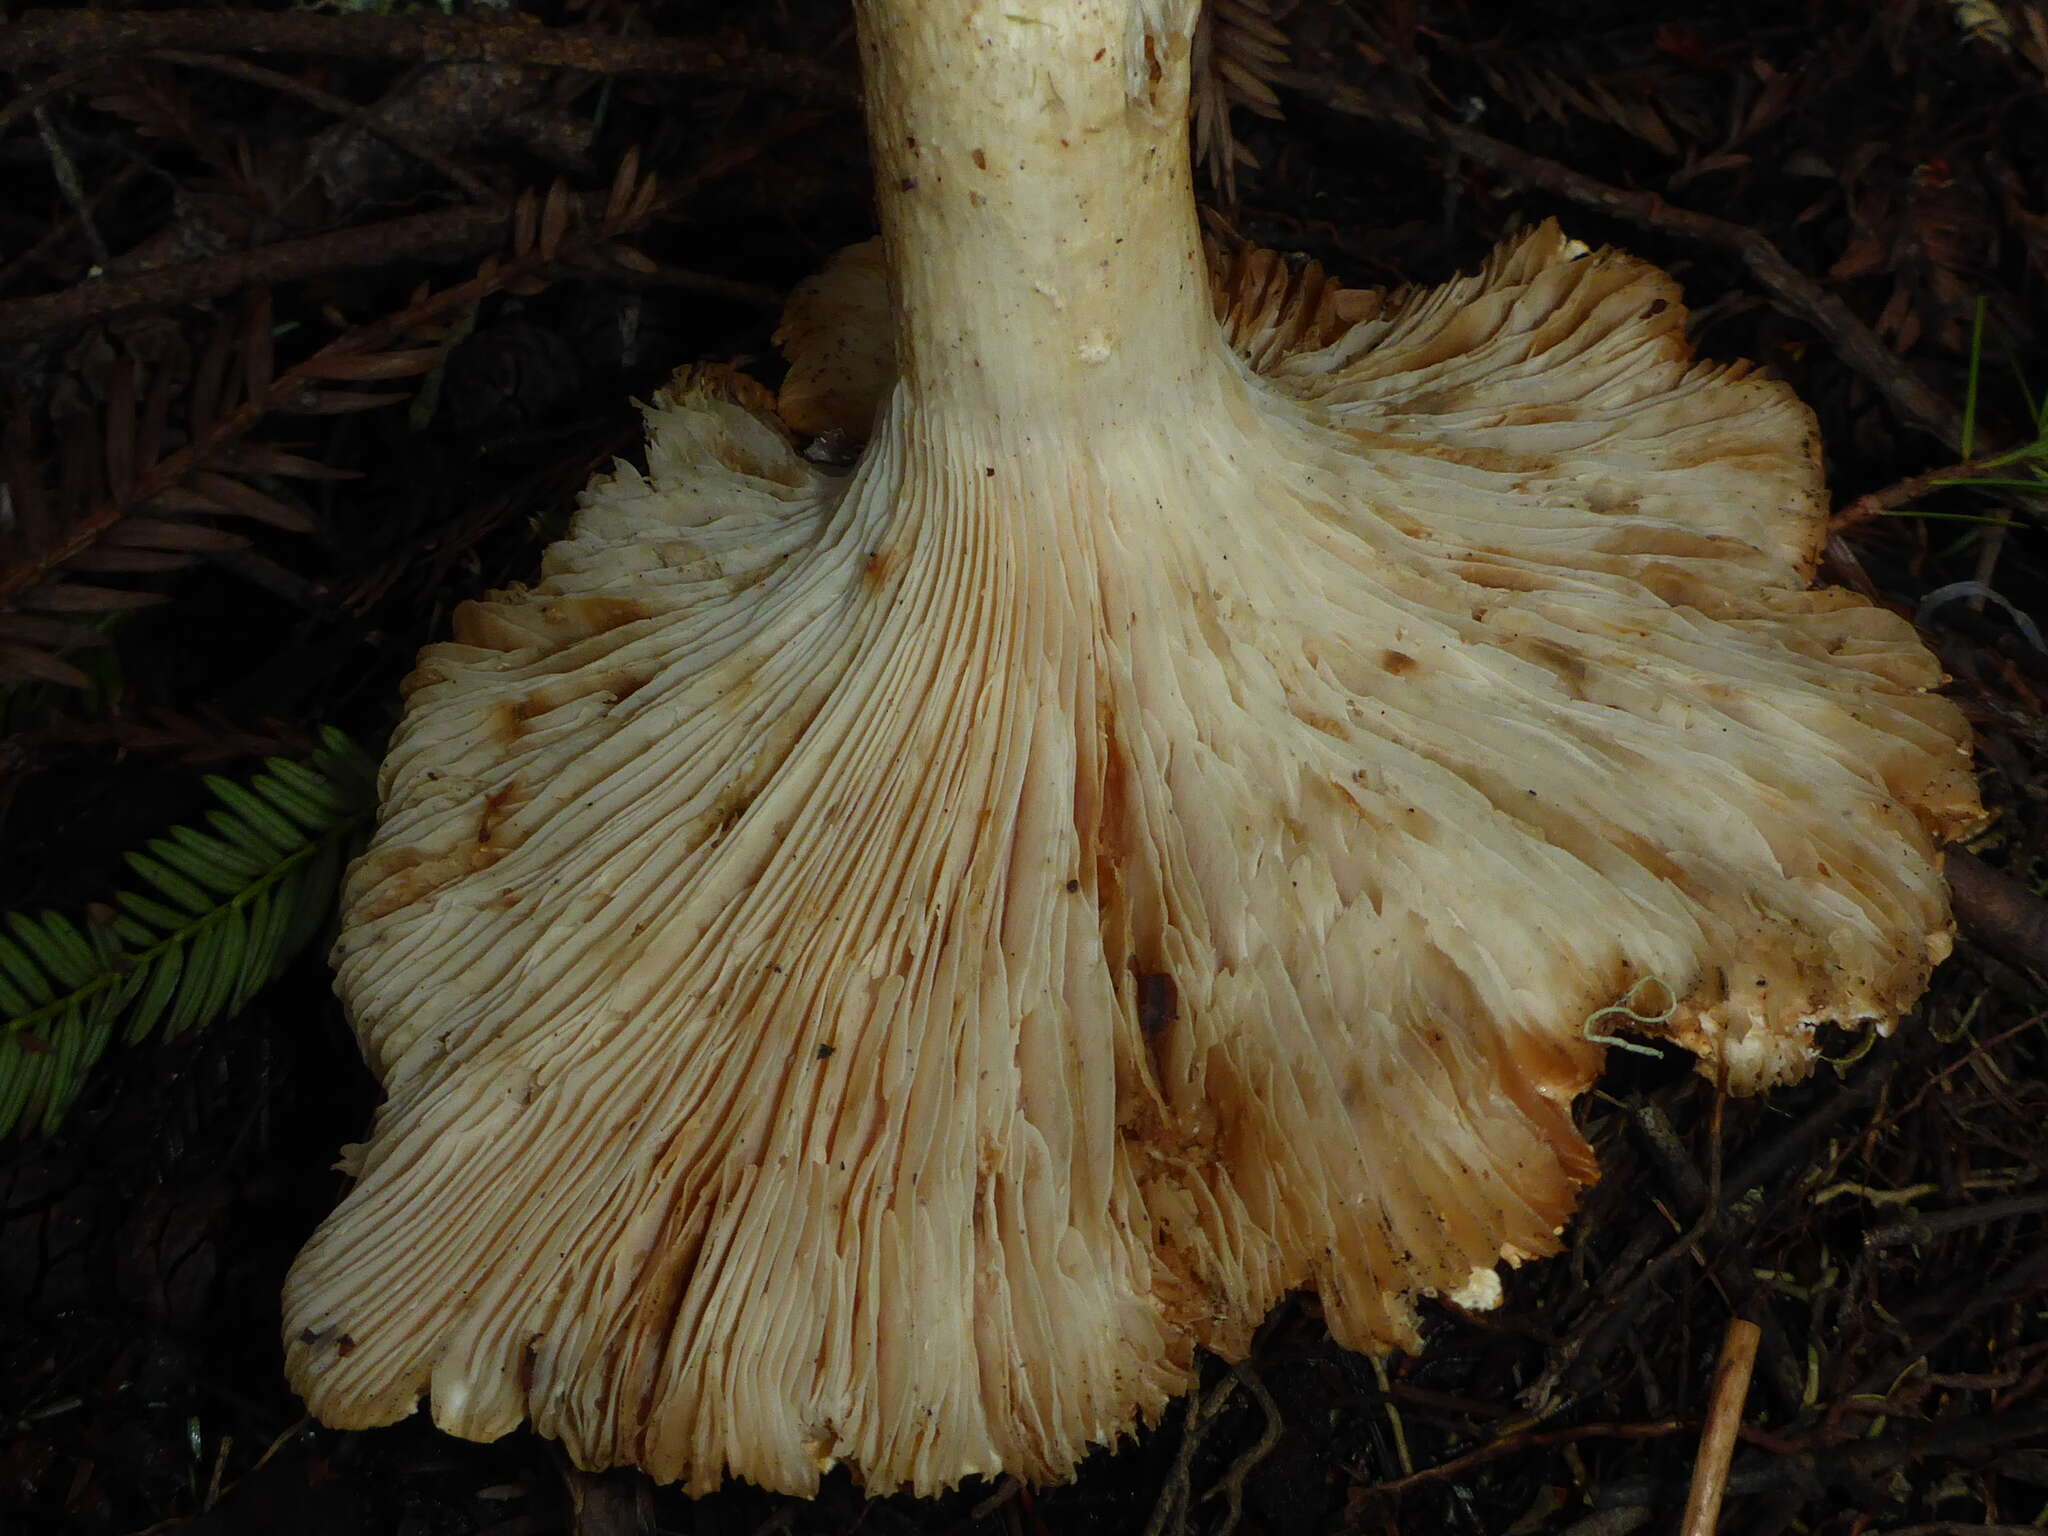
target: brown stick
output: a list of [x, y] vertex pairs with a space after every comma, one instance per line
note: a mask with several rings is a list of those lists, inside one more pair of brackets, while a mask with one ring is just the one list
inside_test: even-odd
[[363, 106], [283, 73], [223, 56], [165, 49], [151, 56], [161, 61], [232, 77], [296, 98], [379, 137], [437, 172], [477, 201], [491, 202], [497, 193], [411, 132], [384, 120], [375, 106]]
[[[80, 230], [84, 221], [81, 215], [74, 214], [68, 218], [52, 222], [50, 228], [31, 245], [0, 267], [0, 293], [12, 287], [16, 278], [42, 262], [49, 253]], [[150, 166], [148, 162], [138, 158], [130, 161], [101, 182], [97, 190], [90, 195], [88, 211], [95, 211], [110, 203]]]
[[1945, 868], [1957, 919], [1968, 937], [2008, 963], [2025, 970], [2048, 974], [2048, 903], [2026, 886], [1957, 848], [1945, 855]]
[[[2004, 1445], [2026, 1443], [2048, 1432], [2048, 1413], [2007, 1413], [1981, 1418], [1910, 1425], [1904, 1433], [1811, 1451], [1744, 1456], [1728, 1476], [1728, 1492], [1748, 1495], [1797, 1488], [1809, 1499], [1815, 1490], [1850, 1489], [1894, 1467], [1939, 1456], [1965, 1455]], [[1664, 1485], [1655, 1476], [1638, 1476], [1606, 1483], [1599, 1492], [1599, 1504], [1606, 1508], [1651, 1505], [1664, 1496]], [[1742, 1438], [1762, 1443], [1766, 1437], [1745, 1430]]]
[[[536, 246], [454, 287], [433, 293], [381, 321], [358, 326], [271, 381], [268, 389], [215, 421], [208, 430], [153, 464], [121, 493], [104, 500], [77, 519], [56, 546], [0, 569], [0, 607], [88, 547], [134, 506], [176, 485], [225, 446], [247, 434], [262, 417], [282, 407], [321, 377], [321, 359], [378, 352], [428, 322], [441, 320], [493, 294], [520, 277], [541, 274], [553, 259]], [[774, 136], [715, 155], [650, 207], [637, 197], [632, 207], [615, 215], [599, 200], [599, 213], [575, 235], [599, 243], [624, 236], [651, 218], [687, 203], [707, 180], [739, 168], [779, 141]], [[778, 132], [796, 132], [812, 114], [787, 114]], [[490, 210], [468, 209], [448, 213], [486, 213]]]
[[1863, 1240], [1866, 1249], [1931, 1242], [1948, 1234], [1999, 1221], [2048, 1213], [2048, 1194], [2037, 1194], [1996, 1201], [1911, 1218], [1867, 1231]]
[[12, 71], [83, 58], [176, 48], [218, 53], [277, 52], [412, 62], [482, 61], [576, 70], [592, 74], [692, 78], [767, 89], [804, 101], [848, 105], [856, 99], [855, 86], [844, 73], [806, 58], [765, 52], [731, 39], [724, 47], [697, 39], [615, 36], [577, 29], [519, 26], [452, 18], [332, 16], [295, 12], [209, 11], [127, 12], [71, 9], [38, 13], [0, 29], [0, 56]]
[[[336, 271], [376, 267], [397, 256], [453, 260], [484, 253], [502, 239], [510, 213], [485, 204], [420, 214], [124, 277], [94, 280], [54, 294], [0, 302], [0, 341], [19, 340], [133, 309], [189, 302], [236, 290], [244, 285], [265, 286]], [[801, 111], [784, 114], [771, 130], [754, 141], [717, 152], [677, 182], [664, 184], [662, 197], [638, 224], [676, 217], [707, 184], [730, 174], [772, 148], [817, 126], [820, 113]], [[607, 199], [604, 192], [580, 195], [586, 218], [600, 218]], [[760, 296], [734, 287], [718, 294], [738, 302], [755, 303]], [[660, 281], [673, 286], [687, 286], [682, 273], [664, 268]], [[702, 291], [718, 290], [720, 280], [710, 279]]]
[[465, 205], [211, 257], [204, 260], [120, 277], [102, 278], [59, 292], [0, 303], [0, 342], [21, 340], [135, 309], [195, 302], [250, 286], [269, 286], [321, 274], [376, 267], [402, 257], [458, 258], [487, 250], [502, 238], [511, 213], [504, 207]]
[[1319, 75], [1290, 71], [1282, 82], [1337, 113], [1384, 122], [1413, 136], [1442, 145], [1528, 185], [1637, 224], [1728, 249], [1740, 257], [1782, 310], [1807, 321], [1886, 399], [1898, 416], [1961, 451], [1961, 413], [1932, 390], [1839, 299], [1803, 274], [1760, 232], [1734, 222], [1674, 206], [1656, 194], [1618, 188], [1465, 127]]
[[1986, 1041], [1973, 1045], [1969, 1051], [1947, 1064], [1925, 1081], [1904, 1106], [1890, 1110], [1876, 1121], [1868, 1133], [1874, 1137], [1889, 1127], [1908, 1119], [1917, 1110], [1928, 1094], [1973, 1061], [2021, 1034], [2040, 1026], [2048, 1018], [2048, 1014], [2037, 1013]]
[[663, 263], [651, 263], [648, 270], [622, 270], [616, 278], [621, 284], [654, 287], [666, 287], [701, 296], [745, 305], [773, 313], [779, 312], [787, 296], [782, 291], [768, 286], [676, 267]]
[[1843, 507], [1830, 518], [1829, 532], [1833, 534], [1861, 524], [1914, 501], [1936, 489], [1946, 488], [1946, 483], [2011, 475], [2016, 468], [2011, 462], [1968, 460], [1905, 478], [1879, 490], [1868, 493]]
[[[22, 91], [11, 101], [0, 107], [0, 136], [4, 136], [19, 119], [32, 115], [36, 108], [68, 89], [90, 78], [100, 70], [105, 61], [96, 59], [49, 77]], [[0, 49], [4, 49], [12, 29], [0, 26]]]
[[1367, 1486], [1360, 1491], [1378, 1496], [1398, 1495], [1425, 1484], [1459, 1476], [1477, 1466], [1531, 1448], [1601, 1439], [1640, 1440], [1660, 1439], [1681, 1432], [1689, 1426], [1676, 1420], [1646, 1424], [1601, 1423], [1538, 1433], [1505, 1435], [1441, 1464], [1392, 1480]]
[[1738, 1317], [1730, 1322], [1716, 1368], [1707, 1415], [1681, 1530], [1683, 1536], [1714, 1536], [1727, 1486], [1727, 1478], [1740, 1428], [1761, 1332], [1758, 1325]]

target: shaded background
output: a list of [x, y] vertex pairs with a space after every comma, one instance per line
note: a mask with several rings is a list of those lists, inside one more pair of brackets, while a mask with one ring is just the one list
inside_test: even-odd
[[[2048, 376], [2048, 14], [2040, 4], [1897, 0], [1784, 4], [1223, 3], [1212, 12], [1213, 96], [1236, 136], [1207, 153], [1216, 228], [1322, 263], [1352, 285], [1438, 282], [1537, 218], [1640, 253], [1680, 277], [1703, 355], [1754, 358], [1796, 385], [1821, 417], [1840, 514], [1823, 576], [1918, 617], [1976, 727], [1992, 825], [1959, 875], [1964, 940], [1917, 1016], [1890, 1042], [1831, 1041], [1838, 1064], [1768, 1101], [1722, 1101], [1680, 1061], [1619, 1058], [1580, 1114], [1604, 1166], [1559, 1259], [1514, 1273], [1498, 1313], [1432, 1312], [1425, 1355], [1376, 1363], [1334, 1350], [1308, 1297], [1280, 1309], [1242, 1370], [1211, 1366], [1201, 1395], [1058, 1491], [982, 1485], [937, 1502], [868, 1501], [838, 1478], [811, 1504], [735, 1489], [695, 1504], [626, 1474], [583, 1476], [530, 1436], [472, 1447], [418, 1426], [345, 1436], [306, 1423], [280, 1380], [276, 1292], [289, 1257], [341, 1190], [330, 1163], [375, 1101], [329, 990], [317, 938], [243, 1009], [61, 1065], [78, 1094], [57, 1126], [0, 1144], [0, 1528], [13, 1532], [484, 1536], [807, 1533], [1612, 1533], [1675, 1530], [1722, 1336], [1738, 1314], [1764, 1329], [1724, 1530], [1848, 1535], [2032, 1530], [2048, 1516], [2048, 1043], [2042, 505], [2029, 461], [1987, 462], [2037, 439]], [[839, 0], [535, 6], [530, 13], [249, 9], [235, 0], [209, 11], [31, 10], [0, 31], [0, 482], [0, 909], [68, 912], [88, 930], [139, 877], [121, 855], [212, 807], [206, 772], [246, 781], [270, 756], [304, 761], [328, 726], [377, 751], [412, 656], [464, 597], [529, 574], [591, 471], [638, 448], [632, 400], [692, 359], [733, 360], [772, 386], [778, 298], [836, 247], [872, 233], [849, 15]], [[0, 1040], [0, 1070], [55, 1072], [62, 1040], [19, 1027]], [[359, 799], [319, 826], [340, 847], [361, 823]], [[1956, 473], [2018, 484], [1941, 488]]]

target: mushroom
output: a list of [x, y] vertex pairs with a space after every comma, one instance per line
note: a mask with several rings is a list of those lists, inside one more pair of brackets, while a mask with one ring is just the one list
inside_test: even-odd
[[465, 605], [420, 662], [384, 773], [382, 823], [347, 885], [338, 984], [385, 1095], [345, 1199], [299, 1257], [284, 1298], [289, 1377], [321, 1419], [360, 1428], [430, 1407], [445, 1430], [490, 1439], [528, 1420], [586, 1467], [630, 1463], [703, 1492], [729, 1475], [801, 1495], [838, 1463], [873, 1490], [936, 1491], [980, 1473], [1056, 1480], [1191, 1384], [1197, 1349], [1237, 1356], [1283, 1291], [1315, 1289], [1337, 1340], [1361, 1351], [1415, 1346], [1417, 1299], [1497, 1300], [1499, 1266], [1547, 1253], [1595, 1163], [1570, 1117], [1617, 1027], [1684, 1045], [1735, 1093], [1806, 1072], [1821, 1020], [1889, 1028], [1951, 946], [1939, 848], [1978, 818], [1964, 724], [1907, 621], [1848, 592], [1810, 589], [1825, 511], [1812, 419], [1786, 387], [1745, 367], [1694, 362], [1675, 284], [1643, 262], [1538, 228], [1441, 289], [1355, 291], [1256, 251], [1209, 263], [1197, 231], [1184, 129], [1192, 6], [1171, 0], [859, 0], [884, 256], [846, 260], [791, 315], [792, 415], [873, 434], [850, 474], [806, 460], [765, 391], [728, 369], [685, 369], [648, 409], [647, 465], [600, 477], [536, 583]]

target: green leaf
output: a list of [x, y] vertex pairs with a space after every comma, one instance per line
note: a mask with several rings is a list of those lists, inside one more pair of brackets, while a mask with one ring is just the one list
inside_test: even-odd
[[237, 888], [261, 877], [269, 862], [235, 845], [232, 841], [203, 833], [194, 828], [181, 826], [173, 829], [167, 841], [179, 848], [184, 854], [232, 879]]
[[2048, 459], [2048, 438], [2038, 438], [2033, 441], [2026, 443], [1983, 461], [1989, 465], [2000, 466], [2010, 463]]
[[[309, 881], [325, 888], [338, 890], [349, 850], [330, 842], [315, 852], [307, 877]], [[293, 954], [298, 953], [320, 933], [325, 924], [325, 912], [312, 908], [304, 908], [290, 915], [281, 947]]]
[[9, 1128], [29, 1118], [40, 1094], [46, 1073], [47, 1044], [32, 1048], [19, 1036], [7, 1039], [0, 1047], [0, 1125]]
[[147, 980], [131, 1011], [126, 1036], [128, 1043], [137, 1043], [152, 1030], [163, 1016], [173, 997], [184, 966], [184, 950], [178, 946], [168, 949], [147, 967]]
[[23, 949], [0, 936], [0, 969], [39, 1006], [49, 1004], [56, 996], [56, 990], [44, 973]]
[[102, 1056], [111, 1036], [114, 1018], [114, 994], [108, 992], [74, 1003], [58, 1028], [44, 1096], [44, 1110], [39, 1129], [45, 1134], [54, 1133], [82, 1085], [85, 1076]]
[[238, 1012], [271, 977], [279, 950], [278, 941], [284, 934], [279, 914], [288, 915], [287, 908], [272, 899], [272, 893], [267, 890], [259, 893], [244, 910], [247, 929], [245, 942], [248, 959], [236, 981], [234, 993], [224, 1006], [229, 1013]]
[[2038, 479], [2015, 479], [1980, 477], [1970, 477], [1952, 480], [1935, 481], [1937, 485], [1965, 486], [1975, 488], [2006, 488], [2033, 492], [2039, 494], [2048, 494], [2048, 482]]
[[54, 1131], [82, 1079], [85, 1066], [86, 1031], [79, 1001], [74, 995], [54, 1030], [52, 1039], [53, 1051], [49, 1069], [51, 1083], [44, 1096], [44, 1111], [41, 1128], [45, 1135]]
[[0, 1128], [11, 1129], [21, 1117], [28, 1103], [35, 1076], [31, 1063], [30, 1053], [18, 1037], [10, 1036], [0, 1040]]
[[205, 779], [206, 786], [225, 803], [227, 809], [208, 812], [209, 822], [225, 837], [234, 838], [238, 827], [249, 829], [267, 840], [276, 853], [287, 853], [304, 844], [306, 834], [240, 785], [214, 774]]
[[147, 844], [152, 857], [213, 897], [233, 895], [247, 883], [248, 875], [238, 875], [220, 860], [173, 838], [157, 838]]
[[218, 957], [210, 970], [208, 987], [199, 997], [199, 1004], [191, 1019], [176, 1024], [167, 1032], [173, 1036], [201, 1020], [226, 1016], [228, 1003], [235, 993], [242, 968], [254, 959], [247, 954], [247, 921], [241, 907], [231, 907], [207, 936]]
[[266, 765], [277, 780], [293, 789], [331, 814], [344, 808], [346, 802], [330, 783], [308, 768], [287, 759], [271, 758]]
[[108, 923], [108, 931], [113, 941], [111, 949], [114, 954], [120, 953], [123, 946], [131, 947], [150, 944], [154, 939], [154, 935], [148, 927], [134, 918], [124, 914], [118, 914]]
[[141, 853], [131, 851], [125, 855], [126, 862], [162, 894], [185, 908], [190, 914], [203, 916], [214, 907], [214, 900], [207, 892], [156, 860]]
[[229, 954], [221, 940], [221, 930], [216, 924], [196, 934], [188, 951], [186, 967], [173, 1006], [163, 1025], [166, 1039], [177, 1038], [200, 1019], [217, 989], [217, 980], [224, 965], [238, 957]]
[[328, 819], [329, 813], [314, 799], [296, 788], [271, 775], [265, 775], [253, 781], [251, 788], [272, 806], [310, 830], [315, 830]]
[[137, 893], [124, 890], [116, 894], [116, 901], [135, 917], [159, 930], [175, 930], [187, 922], [187, 915]]
[[83, 978], [92, 974], [97, 958], [90, 944], [61, 914], [46, 911], [33, 921], [20, 912], [7, 914], [7, 925], [24, 947], [65, 985], [74, 986]]
[[21, 1126], [55, 1130], [118, 1032], [132, 1046], [159, 1032], [166, 1037], [216, 1022], [243, 1007], [325, 928], [343, 868], [367, 829], [375, 806], [375, 766], [345, 735], [323, 729], [320, 748], [305, 765], [276, 759], [241, 783], [216, 775], [204, 779], [219, 804], [205, 815], [208, 829], [174, 826], [126, 859], [148, 890], [117, 889], [82, 926], [59, 912], [0, 916], [0, 1136]]
[[2012, 520], [2006, 517], [1976, 514], [1923, 511], [1909, 508], [1899, 509], [1888, 509], [1883, 515], [1888, 517], [1966, 522], [1997, 527], [2012, 526]]
[[64, 987], [76, 985], [80, 972], [52, 935], [46, 933], [37, 921], [22, 913], [9, 913], [6, 919], [6, 925], [25, 956], [25, 963]]

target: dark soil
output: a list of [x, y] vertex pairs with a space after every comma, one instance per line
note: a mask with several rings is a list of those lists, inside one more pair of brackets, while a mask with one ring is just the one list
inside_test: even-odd
[[[1680, 1062], [1618, 1058], [1581, 1115], [1604, 1168], [1556, 1259], [1515, 1271], [1496, 1313], [1434, 1312], [1422, 1355], [1374, 1363], [1333, 1348], [1311, 1297], [1281, 1307], [1244, 1367], [1210, 1366], [1202, 1393], [1059, 1489], [976, 1486], [939, 1501], [868, 1500], [839, 1478], [808, 1504], [737, 1487], [697, 1503], [626, 1474], [584, 1475], [530, 1436], [472, 1446], [420, 1425], [349, 1435], [310, 1424], [281, 1380], [277, 1293], [286, 1264], [343, 1187], [331, 1164], [375, 1102], [314, 945], [237, 1017], [110, 1051], [58, 1128], [0, 1144], [0, 1532], [357, 1536], [853, 1533], [1614, 1533], [1677, 1530], [1731, 1319], [1763, 1329], [1721, 1530], [1750, 1536], [2019, 1531], [2048, 1523], [2048, 740], [2044, 498], [2017, 488], [1896, 490], [1900, 481], [2030, 442], [2048, 364], [2048, 10], [1947, 0], [1374, 5], [1307, 0], [1275, 6], [1294, 45], [1278, 123], [1238, 114], [1248, 150], [1228, 224], [1359, 284], [1439, 281], [1538, 218], [1633, 250], [1679, 275], [1703, 355], [1754, 358], [1797, 385], [1823, 426], [1844, 521], [1821, 575], [1916, 615], [1977, 728], [1990, 827], [1957, 883], [1962, 942], [1920, 1009], [1885, 1042], [1837, 1041], [1839, 1064], [1765, 1101], [1724, 1100]], [[465, 597], [529, 574], [593, 468], [637, 449], [632, 402], [686, 360], [734, 360], [773, 384], [773, 298], [870, 226], [849, 17], [838, 1], [598, 0], [536, 9], [536, 27], [602, 33], [628, 60], [434, 68], [403, 44], [333, 51], [266, 33], [305, 16], [228, 2], [170, 34], [0, 34], [0, 399], [9, 399], [0, 578], [131, 484], [139, 405], [120, 373], [167, 379], [172, 421], [186, 422], [220, 335], [232, 406], [336, 338], [447, 357], [433, 373], [325, 374], [321, 389], [438, 390], [438, 405], [290, 416], [255, 435], [355, 479], [247, 477], [311, 532], [235, 520], [250, 543], [160, 572], [36, 577], [167, 593], [95, 652], [0, 624], [0, 657], [33, 674], [0, 697], [0, 909], [87, 911], [132, 879], [120, 856], [211, 804], [200, 776], [306, 754], [323, 725], [380, 744], [412, 656]], [[604, 195], [629, 148], [662, 182], [653, 211], [618, 220]], [[388, 106], [411, 148], [333, 130], [332, 98]], [[697, 37], [719, 56], [686, 68], [649, 50]], [[538, 195], [523, 222], [475, 211], [528, 188]]]

